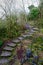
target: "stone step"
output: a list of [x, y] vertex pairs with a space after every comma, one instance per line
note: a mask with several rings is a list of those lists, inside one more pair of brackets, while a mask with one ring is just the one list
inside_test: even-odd
[[26, 36], [28, 35], [23, 35], [24, 38], [28, 37]]
[[28, 35], [33, 34], [34, 33], [30, 31], [31, 32], [27, 32], [25, 35], [29, 34]]
[[11, 56], [11, 52], [5, 51], [4, 50], [0, 56], [3, 57], [7, 57]]
[[28, 35], [23, 35], [24, 38], [32, 36], [33, 35], [26, 34]]
[[23, 40], [25, 38], [21, 37], [18, 37], [19, 40]]
[[19, 43], [21, 41], [17, 39], [16, 39], [11, 41], [14, 43]]
[[29, 32], [29, 35], [32, 35], [33, 33], [34, 32]]
[[6, 46], [6, 47], [3, 48], [3, 49], [8, 51], [12, 51], [14, 48]]
[[33, 28], [33, 30], [38, 31], [40, 29], [37, 28]]
[[8, 63], [9, 61], [9, 59], [3, 58], [1, 59], [0, 60], [0, 64]]
[[32, 29], [30, 32], [32, 33], [36, 32], [36, 31]]
[[13, 43], [8, 43], [7, 45], [11, 47], [15, 47], [17, 45]]

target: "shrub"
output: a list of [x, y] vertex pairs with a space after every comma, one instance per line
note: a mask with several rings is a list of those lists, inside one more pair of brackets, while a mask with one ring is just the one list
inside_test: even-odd
[[7, 32], [5, 27], [1, 27], [0, 30], [0, 38], [2, 38], [6, 37], [6, 34]]
[[0, 48], [3, 44], [3, 41], [0, 40]]

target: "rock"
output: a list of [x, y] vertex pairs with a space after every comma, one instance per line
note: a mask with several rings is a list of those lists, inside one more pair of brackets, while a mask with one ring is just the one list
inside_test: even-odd
[[17, 43], [19, 43], [21, 41], [17, 39], [16, 40], [12, 40], [12, 42]]
[[33, 35], [26, 34], [28, 35], [23, 35], [24, 38], [32, 36]]
[[17, 45], [13, 43], [10, 43], [6, 45], [9, 45], [7, 46], [15, 47]]
[[33, 33], [34, 32], [29, 32], [29, 35], [32, 35]]
[[30, 32], [33, 33], [37, 32], [36, 31], [32, 29]]
[[23, 35], [24, 38], [28, 37], [26, 36], [28, 35]]
[[18, 37], [19, 40], [23, 40], [25, 38], [21, 37]]
[[5, 48], [4, 46], [4, 50], [12, 51], [14, 49], [11, 47], [6, 46]]
[[3, 58], [1, 59], [0, 60], [0, 64], [6, 63], [10, 62], [8, 61], [10, 60]]
[[37, 28], [33, 28], [33, 30], [38, 31], [40, 30]]
[[2, 57], [6, 57], [11, 56], [11, 52], [5, 51], [3, 51], [1, 55]]

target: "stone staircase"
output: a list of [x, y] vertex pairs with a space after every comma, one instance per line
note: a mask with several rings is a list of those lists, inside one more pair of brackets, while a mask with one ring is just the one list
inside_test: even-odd
[[15, 53], [14, 53], [16, 50], [16, 46], [18, 43], [22, 43], [20, 42], [26, 38], [26, 37], [30, 37], [34, 32], [34, 29], [32, 32], [28, 32], [25, 34], [24, 34], [16, 39], [14, 40], [13, 38], [12, 42], [8, 43], [7, 44], [2, 50], [2, 52], [0, 56], [0, 65], [10, 65], [8, 63], [11, 61]]
[[0, 56], [0, 65], [4, 65], [2, 64], [7, 63], [10, 61], [10, 57], [13, 55], [12, 52], [16, 46], [16, 44], [12, 43], [6, 43], [8, 44], [4, 47], [2, 52]]

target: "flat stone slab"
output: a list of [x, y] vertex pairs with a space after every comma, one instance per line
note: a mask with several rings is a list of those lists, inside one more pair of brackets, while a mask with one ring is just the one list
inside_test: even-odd
[[6, 46], [5, 48], [4, 46], [4, 50], [12, 51], [14, 49], [11, 47]]
[[17, 45], [13, 43], [9, 43], [6, 45], [13, 47], [15, 47]]
[[29, 36], [27, 33], [27, 37], [33, 36], [30, 34]]
[[28, 35], [23, 35], [24, 38], [28, 37], [26, 36]]
[[18, 37], [19, 40], [23, 40], [25, 38], [21, 37]]
[[40, 30], [37, 28], [33, 28], [33, 30]]
[[32, 29], [30, 32], [32, 33], [36, 32], [36, 31]]
[[1, 59], [0, 60], [0, 64], [6, 63], [10, 62], [8, 61], [10, 60], [3, 58]]
[[31, 36], [32, 35], [26, 34], [28, 35], [23, 35], [24, 38]]
[[19, 43], [21, 41], [17, 39], [16, 40], [12, 40], [12, 42], [17, 43]]
[[6, 57], [11, 56], [11, 52], [5, 51], [3, 51], [1, 55], [1, 56]]
[[33, 33], [34, 32], [29, 32], [29, 35], [32, 35]]
[[31, 32], [27, 32], [28, 35], [33, 34], [33, 32], [29, 31]]

